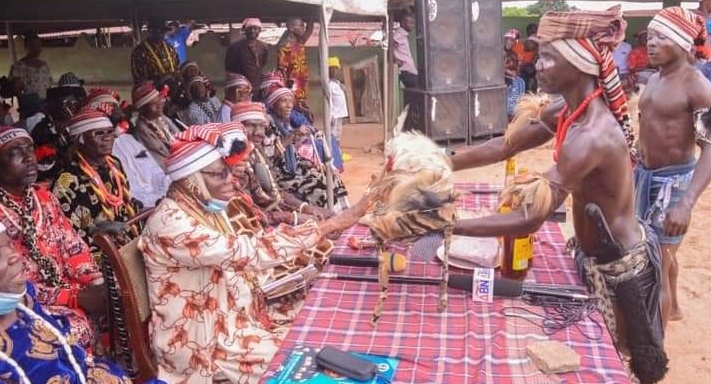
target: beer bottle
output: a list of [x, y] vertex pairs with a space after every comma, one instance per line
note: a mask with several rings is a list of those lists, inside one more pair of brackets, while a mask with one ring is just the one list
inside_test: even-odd
[[512, 156], [506, 160], [505, 171], [504, 188], [508, 187], [508, 186], [514, 182], [514, 178], [516, 173], [516, 161], [515, 157]]
[[[505, 278], [520, 280], [524, 280], [531, 266], [531, 261], [533, 254], [533, 236], [529, 234], [524, 236], [513, 236], [507, 235], [502, 237], [503, 248], [503, 252], [501, 264], [501, 276]], [[517, 207], [512, 207], [504, 204], [500, 209], [500, 213], [507, 213]], [[519, 175], [525, 174], [528, 171], [523, 168], [519, 171]]]

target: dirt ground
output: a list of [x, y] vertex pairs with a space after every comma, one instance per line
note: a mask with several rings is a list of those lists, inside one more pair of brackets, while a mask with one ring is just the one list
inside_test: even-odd
[[[711, 226], [711, 187], [701, 197], [695, 208], [692, 220], [692, 226], [679, 252], [680, 275], [678, 288], [680, 303], [685, 316], [681, 321], [670, 322], [666, 334], [666, 349], [671, 361], [669, 372], [663, 384], [701, 384], [711, 382], [711, 346], [704, 333], [711, 330], [711, 259], [705, 257], [711, 255], [711, 242], [704, 242], [704, 228]], [[377, 171], [382, 164], [382, 153], [377, 148], [360, 145], [347, 145], [353, 140], [346, 140], [346, 131], [363, 131], [366, 127], [356, 125], [344, 127], [344, 150], [353, 157], [345, 166], [344, 181], [351, 195], [351, 201], [357, 201], [363, 193], [371, 174]], [[504, 175], [504, 163], [462, 172], [456, 174], [456, 180], [462, 182], [481, 182], [502, 183]], [[543, 171], [552, 164], [552, 150], [548, 148], [540, 148], [517, 156], [518, 165], [533, 171]], [[567, 237], [573, 234], [570, 216], [562, 228]], [[369, 127], [374, 135], [378, 130]]]

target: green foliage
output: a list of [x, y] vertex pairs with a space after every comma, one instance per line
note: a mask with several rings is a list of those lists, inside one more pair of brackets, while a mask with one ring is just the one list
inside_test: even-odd
[[503, 10], [503, 17], [530, 17], [531, 15], [526, 8], [514, 7], [504, 7]]
[[552, 1], [538, 1], [537, 3], [530, 5], [526, 7], [527, 12], [532, 16], [540, 17], [541, 16], [548, 11], [568, 11], [572, 9], [565, 0], [554, 0]]

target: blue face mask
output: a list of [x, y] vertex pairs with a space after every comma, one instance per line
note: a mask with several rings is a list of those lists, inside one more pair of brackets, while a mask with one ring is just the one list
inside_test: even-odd
[[228, 201], [216, 199], [212, 199], [208, 200], [208, 202], [204, 204], [203, 205], [207, 212], [214, 213], [218, 213], [223, 211], [227, 208], [228, 204]]
[[21, 293], [17, 294], [18, 293], [12, 293], [0, 292], [0, 315], [5, 315], [15, 311], [19, 304], [23, 298], [26, 292], [26, 290]]

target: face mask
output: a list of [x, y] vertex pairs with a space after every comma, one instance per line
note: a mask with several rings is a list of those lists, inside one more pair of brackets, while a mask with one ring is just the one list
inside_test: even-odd
[[227, 208], [228, 204], [228, 201], [216, 199], [212, 199], [208, 200], [208, 202], [204, 204], [203, 205], [207, 212], [214, 213], [218, 213], [223, 211]]
[[23, 298], [26, 293], [26, 289], [21, 293], [12, 293], [0, 292], [0, 315], [5, 315], [15, 311], [18, 305]]

